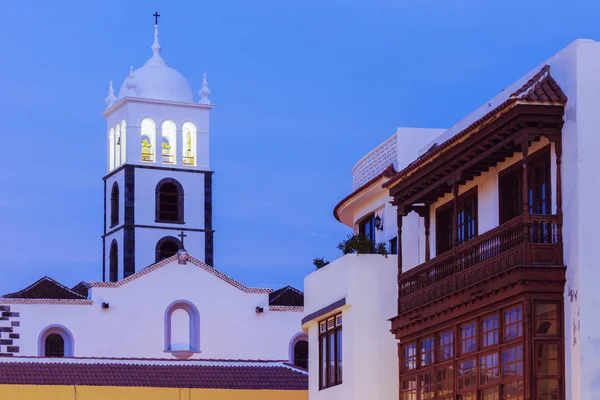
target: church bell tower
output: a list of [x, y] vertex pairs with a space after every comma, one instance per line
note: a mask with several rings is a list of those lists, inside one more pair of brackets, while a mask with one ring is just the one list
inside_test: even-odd
[[209, 115], [213, 106], [209, 99], [210, 92], [205, 74], [199, 94], [199, 100], [195, 101], [192, 89], [186, 78], [170, 66], [161, 56], [158, 27], [158, 14], [156, 14], [152, 55], [140, 69], [131, 68], [116, 96], [111, 82], [106, 100], [107, 107], [103, 113], [107, 122], [106, 140], [107, 172], [104, 179], [103, 281], [117, 281], [176, 253], [181, 246], [181, 234], [185, 235], [186, 250], [209, 265], [213, 265], [212, 199], [212, 173], [209, 162]]

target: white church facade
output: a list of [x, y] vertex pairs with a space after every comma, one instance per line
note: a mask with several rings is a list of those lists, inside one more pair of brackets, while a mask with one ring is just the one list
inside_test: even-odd
[[[220, 360], [224, 361], [255, 360], [273, 363], [273, 377], [263, 380], [263, 385], [250, 382], [250, 388], [265, 387], [285, 375], [295, 383], [289, 387], [299, 391], [305, 386], [308, 349], [306, 336], [300, 326], [303, 313], [303, 292], [288, 286], [278, 290], [247, 287], [214, 268], [212, 216], [212, 172], [209, 161], [209, 116], [213, 107], [205, 74], [197, 102], [187, 80], [161, 57], [158, 29], [156, 24], [151, 58], [139, 69], [132, 68], [116, 96], [111, 82], [104, 115], [107, 121], [106, 141], [107, 165], [104, 181], [103, 274], [100, 282], [83, 282], [70, 289], [46, 276], [23, 290], [0, 297], [0, 363], [38, 362], [45, 365], [44, 359], [103, 359]], [[245, 363], [239, 371], [257, 368], [255, 364]], [[211, 364], [215, 369], [228, 366]], [[244, 381], [233, 376], [231, 382]]]

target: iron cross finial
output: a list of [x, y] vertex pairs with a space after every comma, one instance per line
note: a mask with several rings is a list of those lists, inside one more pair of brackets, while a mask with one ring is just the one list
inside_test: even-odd
[[184, 238], [188, 236], [182, 231], [181, 232], [178, 236], [180, 237], [181, 241], [181, 247], [183, 250], [184, 246]]
[[158, 25], [158, 19], [160, 16], [160, 15], [157, 10], [153, 15], [155, 18], [155, 25]]

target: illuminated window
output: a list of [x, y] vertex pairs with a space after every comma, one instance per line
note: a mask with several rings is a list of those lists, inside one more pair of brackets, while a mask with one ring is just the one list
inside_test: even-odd
[[183, 131], [183, 157], [182, 161], [184, 165], [196, 165], [196, 148], [197, 144], [196, 140], [197, 130], [194, 124], [187, 122], [183, 124], [182, 133]]
[[112, 170], [111, 171], [115, 168], [114, 161], [114, 153], [115, 135], [114, 130], [112, 127], [109, 134], [109, 170]]
[[141, 161], [152, 162], [154, 161], [154, 147], [156, 132], [156, 125], [153, 120], [147, 118], [142, 121], [141, 126]]
[[176, 124], [172, 121], [168, 120], [163, 122], [161, 131], [162, 133], [161, 146], [162, 162], [165, 163], [171, 164], [175, 163], [176, 145]]

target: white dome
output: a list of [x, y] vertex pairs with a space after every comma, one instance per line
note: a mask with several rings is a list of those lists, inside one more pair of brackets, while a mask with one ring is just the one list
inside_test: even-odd
[[191, 86], [185, 77], [177, 71], [169, 66], [165, 60], [160, 56], [161, 48], [158, 38], [158, 26], [155, 26], [154, 38], [154, 42], [152, 46], [153, 55], [142, 67], [134, 71], [130, 71], [129, 77], [125, 79], [119, 90], [119, 99], [126, 97], [138, 97], [157, 100], [162, 100], [182, 102], [194, 102], [193, 95]]
[[[136, 86], [135, 91], [137, 97], [159, 100], [163, 100], [183, 102], [194, 102], [192, 89], [186, 78], [176, 70], [165, 64], [153, 63], [149, 63], [138, 69], [133, 72], [133, 76]], [[128, 91], [126, 85], [128, 78], [126, 78], [119, 91], [119, 99], [128, 96]]]

